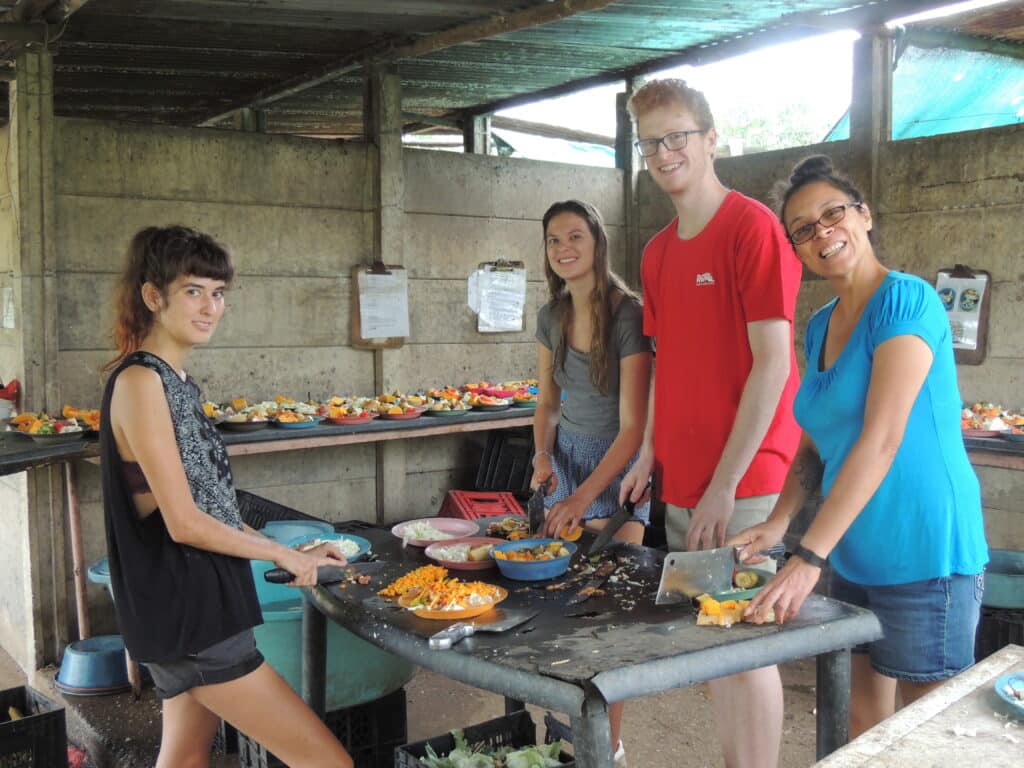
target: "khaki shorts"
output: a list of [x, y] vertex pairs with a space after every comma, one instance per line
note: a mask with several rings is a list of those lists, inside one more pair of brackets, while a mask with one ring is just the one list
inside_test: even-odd
[[[734, 513], [727, 528], [727, 539], [752, 526], [765, 521], [779, 498], [779, 493], [736, 499]], [[685, 551], [688, 528], [694, 508], [680, 507], [666, 503], [665, 523], [667, 544], [670, 551]], [[776, 568], [776, 562], [770, 558], [754, 567], [774, 572]]]

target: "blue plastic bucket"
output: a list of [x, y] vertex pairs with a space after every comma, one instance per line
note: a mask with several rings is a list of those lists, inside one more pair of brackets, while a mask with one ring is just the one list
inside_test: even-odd
[[101, 635], [71, 642], [65, 650], [54, 685], [63, 693], [75, 695], [97, 695], [121, 692], [129, 688], [123, 640], [120, 635]]
[[[334, 622], [327, 621], [326, 707], [328, 711], [354, 706], [385, 696], [406, 684], [415, 673], [414, 665], [382, 650], [358, 637]], [[262, 575], [276, 565], [268, 561], [252, 561], [251, 565], [265, 624], [255, 627], [257, 646], [271, 666], [297, 691], [301, 691], [301, 634], [302, 596], [296, 588], [267, 582]]]
[[259, 532], [281, 543], [285, 544], [289, 541], [302, 536], [314, 538], [322, 534], [334, 533], [333, 525], [326, 522], [298, 520], [269, 521]]

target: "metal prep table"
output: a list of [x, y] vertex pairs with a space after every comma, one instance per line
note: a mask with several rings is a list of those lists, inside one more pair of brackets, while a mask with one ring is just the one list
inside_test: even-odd
[[[453, 622], [425, 620], [376, 596], [374, 591], [415, 567], [429, 562], [418, 548], [406, 548], [386, 530], [365, 528], [353, 532], [371, 540], [374, 553], [389, 565], [371, 586], [340, 585], [304, 589], [303, 644], [303, 696], [321, 716], [325, 710], [326, 620], [331, 619], [366, 640], [409, 661], [460, 682], [570, 715], [577, 764], [583, 768], [611, 768], [611, 746], [607, 710], [608, 702], [631, 699], [751, 669], [817, 655], [817, 755], [823, 757], [846, 743], [849, 701], [850, 647], [882, 636], [880, 626], [871, 612], [816, 595], [809, 596], [797, 619], [783, 626], [742, 624], [727, 629], [696, 626], [691, 606], [657, 606], [653, 604], [664, 552], [620, 543], [613, 552], [628, 563], [629, 580], [607, 585], [608, 593], [570, 609], [565, 604], [575, 589], [547, 590], [545, 584], [504, 580], [496, 570], [460, 572], [464, 578], [485, 580], [505, 587], [510, 594], [501, 607], [541, 610], [537, 618], [502, 634], [477, 634], [447, 651], [430, 651], [426, 637]], [[584, 535], [576, 560], [585, 549], [590, 536]]]

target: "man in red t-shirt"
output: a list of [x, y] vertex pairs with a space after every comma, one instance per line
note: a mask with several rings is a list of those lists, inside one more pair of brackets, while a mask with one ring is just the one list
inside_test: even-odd
[[[727, 537], [766, 519], [778, 496], [801, 434], [791, 412], [799, 380], [793, 344], [793, 319], [802, 270], [775, 215], [763, 205], [722, 185], [713, 166], [717, 136], [706, 98], [679, 79], [648, 82], [631, 97], [628, 108], [637, 122], [638, 148], [654, 181], [671, 199], [678, 217], [649, 241], [643, 255], [644, 332], [656, 341], [656, 365], [646, 433], [639, 460], [621, 484], [622, 494], [640, 498], [653, 471], [666, 506], [666, 532], [670, 551], [722, 547]], [[710, 692], [727, 768], [773, 768], [777, 765], [782, 729], [782, 690], [777, 668], [767, 667], [710, 682]]]

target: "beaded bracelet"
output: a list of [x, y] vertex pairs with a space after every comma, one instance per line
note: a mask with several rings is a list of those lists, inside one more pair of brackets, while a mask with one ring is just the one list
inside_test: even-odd
[[811, 550], [806, 547], [802, 544], [799, 544], [794, 548], [793, 555], [799, 557], [808, 564], [820, 568], [824, 568], [827, 564], [827, 560], [821, 557]]

